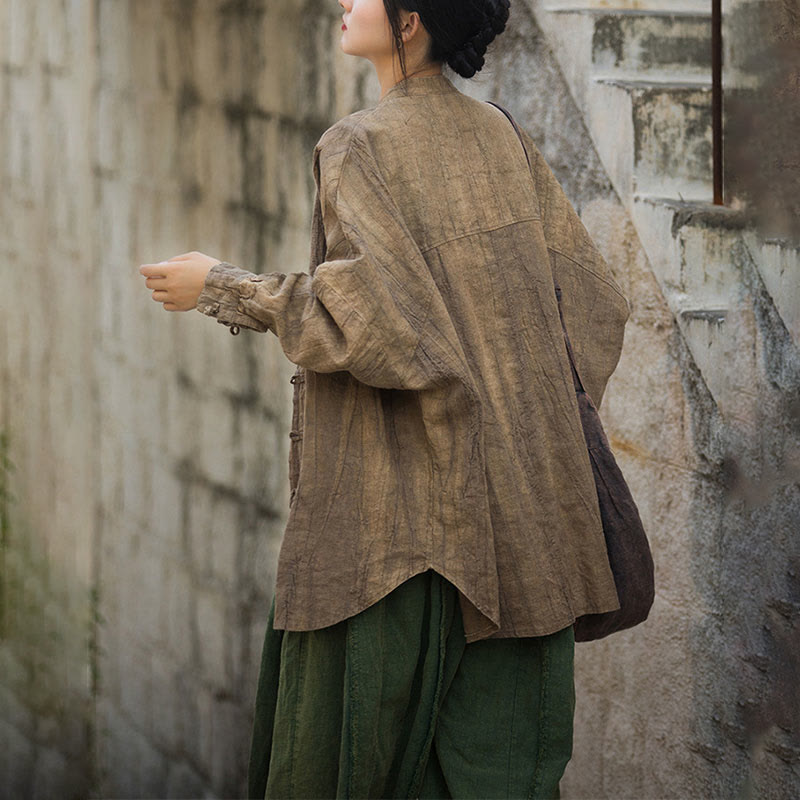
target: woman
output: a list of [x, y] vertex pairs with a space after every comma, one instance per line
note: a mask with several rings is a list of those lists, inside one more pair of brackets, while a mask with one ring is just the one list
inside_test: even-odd
[[259, 677], [249, 776], [251, 797], [554, 797], [572, 748], [574, 619], [618, 608], [554, 290], [554, 274], [563, 290], [563, 313], [584, 383], [597, 405], [619, 357], [628, 307], [606, 265], [530, 137], [522, 131], [531, 166], [514, 130], [500, 110], [461, 93], [441, 71], [445, 64], [467, 79], [482, 67], [487, 45], [506, 27], [509, 0], [338, 0], [343, 12], [342, 50], [371, 60], [382, 88], [379, 103], [342, 119], [324, 133], [313, 152], [316, 187], [310, 271], [255, 274], [196, 252], [140, 268], [154, 297], [167, 311], [197, 309], [231, 328], [273, 332], [296, 370], [290, 465], [291, 498]]

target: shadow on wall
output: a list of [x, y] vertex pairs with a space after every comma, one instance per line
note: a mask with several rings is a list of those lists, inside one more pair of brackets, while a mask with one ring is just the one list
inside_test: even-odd
[[725, 126], [725, 170], [726, 204], [733, 196], [750, 201], [756, 225], [766, 238], [788, 238], [800, 244], [800, 85], [800, 0], [765, 1], [739, 4], [731, 10], [726, 33], [731, 39], [730, 51], [736, 53], [736, 71], [755, 77], [758, 87], [726, 89], [724, 100]]
[[724, 420], [680, 337], [676, 336], [673, 343], [679, 359], [698, 452], [704, 465], [694, 482], [692, 508], [692, 578], [707, 612], [691, 626], [691, 649], [694, 676], [692, 736], [688, 746], [706, 762], [703, 791], [710, 797], [729, 796], [735, 786], [737, 800], [770, 796], [800, 760], [800, 685], [795, 678], [800, 670], [800, 544], [797, 539], [800, 518], [800, 357], [767, 292], [755, 290], [757, 267], [743, 263], [743, 276], [756, 300], [751, 316], [770, 380], [752, 409], [753, 420]]
[[0, 709], [0, 796], [9, 798], [42, 797], [86, 798], [96, 783], [92, 753], [95, 739], [94, 702], [98, 680], [97, 669], [97, 598], [54, 567], [46, 553], [39, 552], [26, 520], [17, 511], [12, 485], [13, 464], [10, 453], [12, 438], [6, 430], [0, 430], [0, 692], [3, 700]]
[[[707, 756], [719, 771], [733, 752], [747, 753], [747, 765], [740, 763], [740, 798], [762, 797], [771, 772], [800, 764], [800, 686], [796, 677], [800, 669], [800, 546], [796, 540], [800, 524], [800, 453], [797, 449], [800, 436], [800, 369], [797, 352], [769, 297], [762, 291], [753, 291], [755, 320], [770, 383], [762, 397], [754, 427], [759, 433], [757, 442], [730, 442], [720, 462], [725, 501], [707, 555], [716, 558], [715, 598], [707, 597], [712, 606], [711, 639], [731, 650], [720, 675], [705, 687], [717, 706], [711, 720], [720, 750]], [[723, 66], [723, 78], [728, 67], [744, 78], [741, 87], [726, 88], [724, 100], [726, 201], [743, 198], [761, 235], [800, 244], [800, 62], [800, 0], [755, 0], [733, 4], [725, 24], [732, 64]], [[722, 703], [723, 684], [730, 682], [728, 703]], [[705, 547], [698, 536], [697, 547]]]

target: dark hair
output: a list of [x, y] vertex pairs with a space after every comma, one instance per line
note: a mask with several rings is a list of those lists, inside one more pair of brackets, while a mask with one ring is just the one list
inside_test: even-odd
[[407, 78], [404, 45], [400, 32], [400, 9], [419, 14], [422, 24], [431, 36], [431, 44], [427, 60], [448, 64], [457, 74], [469, 79], [484, 66], [484, 55], [488, 46], [505, 28], [509, 16], [510, 0], [382, 0], [392, 29], [394, 44], [399, 56], [403, 77]]

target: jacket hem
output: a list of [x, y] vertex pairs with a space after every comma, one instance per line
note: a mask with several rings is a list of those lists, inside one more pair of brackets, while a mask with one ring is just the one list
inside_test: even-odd
[[390, 589], [383, 588], [377, 593], [358, 603], [356, 611], [335, 614], [319, 618], [315, 621], [294, 618], [282, 599], [283, 592], [276, 588], [275, 610], [273, 627], [277, 630], [296, 631], [309, 631], [330, 627], [358, 614], [370, 607], [408, 580], [431, 569], [451, 583], [476, 611], [483, 620], [488, 620], [489, 624], [475, 630], [465, 631], [465, 638], [469, 641], [479, 638], [486, 638], [491, 632], [500, 629], [499, 620], [494, 620], [486, 611], [482, 611], [476, 603], [472, 600], [468, 596], [455, 581], [445, 575], [442, 570], [429, 564], [405, 574], [391, 584]]
[[594, 602], [585, 607], [580, 608], [577, 612], [565, 614], [554, 618], [543, 625], [530, 624], [521, 626], [513, 626], [501, 627], [486, 638], [522, 638], [548, 636], [574, 624], [577, 619], [586, 614], [591, 614], [611, 612], [619, 610], [620, 604], [615, 591], [613, 598], [609, 596], [605, 601]]

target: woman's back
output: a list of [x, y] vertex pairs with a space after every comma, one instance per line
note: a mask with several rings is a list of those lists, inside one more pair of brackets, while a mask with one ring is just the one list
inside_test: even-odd
[[359, 112], [336, 123], [332, 128], [358, 126], [369, 144], [392, 196], [422, 251], [489, 229], [497, 229], [525, 218], [539, 217], [539, 212], [531, 187], [527, 163], [519, 141], [510, 123], [498, 109], [459, 91], [446, 76], [442, 74], [410, 79], [406, 90], [399, 84], [389, 90], [376, 107]]
[[[325, 239], [324, 260], [313, 268], [312, 290], [321, 307], [316, 322], [305, 309], [301, 337], [292, 343], [291, 327], [280, 335], [288, 356], [307, 370], [296, 426], [304, 432], [297, 484], [278, 567], [275, 625], [289, 629], [327, 626], [361, 611], [413, 575], [432, 567], [462, 590], [466, 637], [543, 635], [567, 626], [577, 615], [614, 608], [616, 598], [553, 289], [552, 264], [538, 197], [520, 142], [510, 124], [492, 107], [462, 94], [443, 76], [428, 76], [391, 89], [376, 107], [343, 118], [320, 137], [314, 160]], [[559, 279], [578, 295], [591, 297], [596, 324], [576, 333], [580, 353], [594, 361], [616, 364], [628, 305], [607, 277], [592, 272], [603, 267], [594, 248], [586, 251], [564, 239], [557, 248], [572, 267]], [[579, 226], [568, 203], [557, 215]], [[307, 570], [308, 563], [325, 563], [325, 571]], [[585, 265], [574, 256], [590, 253]]]
[[[321, 138], [316, 148], [325, 148], [334, 184], [354, 138], [366, 142], [380, 174], [378, 178], [427, 263], [438, 286], [448, 286], [442, 297], [469, 353], [487, 346], [486, 340], [473, 338], [496, 323], [503, 329], [531, 330], [542, 314], [534, 305], [540, 294], [552, 295], [552, 264], [532, 263], [531, 254], [537, 252], [544, 231], [548, 250], [581, 262], [581, 268], [617, 290], [609, 269], [578, 220], [561, 189], [530, 137], [523, 131], [529, 156], [535, 155], [538, 169], [534, 183], [523, 148], [509, 120], [496, 107], [460, 92], [445, 75], [415, 77], [392, 88], [374, 108], [358, 111], [335, 123]], [[595, 353], [596, 371], [584, 356], [588, 343], [607, 335], [618, 319], [590, 319], [593, 292], [579, 298], [576, 285], [563, 303], [567, 320], [581, 315], [581, 326], [570, 334], [586, 385], [599, 405], [607, 378], [615, 367], [618, 353]], [[464, 320], [473, 320], [478, 325], [458, 326]], [[609, 349], [615, 349], [621, 342], [609, 342]], [[336, 258], [329, 245], [327, 258]], [[335, 218], [327, 227], [338, 229]], [[336, 240], [339, 230], [326, 238]]]

